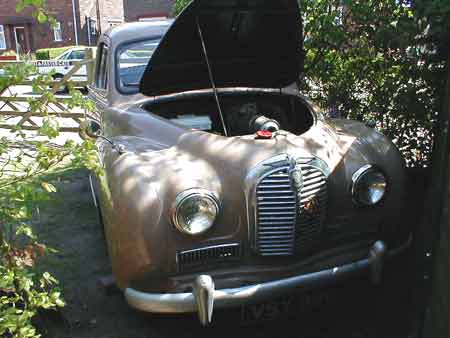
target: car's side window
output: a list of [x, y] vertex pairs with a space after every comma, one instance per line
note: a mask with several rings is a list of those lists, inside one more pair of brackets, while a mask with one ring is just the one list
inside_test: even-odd
[[68, 59], [75, 60], [80, 60], [84, 59], [85, 55], [84, 56], [85, 52], [82, 50], [76, 50], [78, 51], [73, 51], [68, 58]]
[[101, 44], [99, 48], [100, 48], [99, 53], [99, 59], [97, 60], [96, 71], [95, 86], [99, 89], [107, 89], [108, 77], [108, 48], [105, 44]]
[[64, 52], [64, 53], [57, 57], [57, 59], [63, 60], [67, 60], [68, 56], [70, 53], [68, 52]]

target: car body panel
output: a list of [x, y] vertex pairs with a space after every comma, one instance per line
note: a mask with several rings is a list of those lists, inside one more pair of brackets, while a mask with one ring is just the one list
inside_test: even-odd
[[[329, 198], [334, 201], [328, 212], [328, 223], [334, 226], [354, 227], [364, 223], [365, 231], [377, 232], [383, 218], [388, 218], [393, 224], [398, 222], [397, 209], [403, 197], [403, 162], [397, 149], [380, 133], [368, 129], [363, 124], [345, 120], [319, 121], [305, 134], [298, 136], [290, 134], [271, 140], [254, 141], [254, 135], [232, 138], [228, 138], [199, 131], [188, 131], [147, 113], [124, 111], [114, 115], [114, 120], [110, 122], [116, 128], [108, 128], [105, 123], [105, 130], [111, 138], [124, 146], [126, 154], [120, 155], [105, 143], [104, 163], [111, 198], [109, 207], [104, 207], [109, 218], [106, 222], [114, 229], [110, 244], [114, 271], [121, 286], [126, 285], [143, 271], [145, 275], [155, 269], [158, 275], [176, 273], [176, 253], [181, 250], [226, 243], [246, 243], [249, 236], [245, 204], [246, 198], [242, 186], [249, 171], [265, 159], [284, 153], [297, 157], [308, 157], [313, 154], [326, 162], [331, 172], [329, 184]], [[201, 187], [217, 193], [223, 201], [223, 208], [218, 227], [204, 236], [192, 237], [180, 234], [170, 222], [170, 209], [178, 193], [193, 187]], [[389, 196], [382, 206], [367, 210], [356, 207], [352, 202], [351, 189], [352, 175], [367, 162], [383, 168], [392, 183]], [[374, 149], [374, 144], [384, 146]], [[239, 214], [232, 210], [243, 210]], [[130, 215], [140, 215], [137, 219]], [[253, 262], [250, 256], [248, 263]]]

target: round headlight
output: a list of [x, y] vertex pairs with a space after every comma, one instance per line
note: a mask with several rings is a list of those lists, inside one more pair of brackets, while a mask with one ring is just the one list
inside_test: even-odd
[[354, 201], [359, 204], [367, 206], [371, 206], [376, 204], [380, 202], [383, 198], [386, 192], [387, 185], [387, 181], [385, 176], [380, 170], [375, 167], [371, 165], [366, 165], [357, 171], [353, 176], [353, 185], [352, 192]]
[[192, 189], [183, 192], [177, 196], [173, 217], [174, 224], [179, 231], [191, 235], [198, 235], [204, 233], [212, 227], [219, 212], [219, 203], [213, 194], [206, 190], [196, 189]]

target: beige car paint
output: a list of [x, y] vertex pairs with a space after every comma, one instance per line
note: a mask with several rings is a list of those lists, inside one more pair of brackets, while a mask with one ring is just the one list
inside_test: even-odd
[[[125, 148], [122, 155], [106, 141], [98, 140], [99, 151], [103, 169], [98, 181], [98, 191], [113, 272], [121, 289], [131, 286], [142, 291], [161, 292], [182, 291], [198, 273], [178, 274], [176, 256], [178, 251], [226, 243], [240, 243], [243, 249], [241, 263], [229, 267], [204, 271], [213, 276], [218, 286], [234, 287], [254, 281], [260, 282], [321, 268], [336, 262], [352, 260], [367, 252], [370, 244], [367, 240], [357, 241], [310, 257], [278, 259], [265, 259], [254, 254], [249, 243], [249, 231], [252, 225], [247, 223], [247, 214], [244, 181], [250, 170], [266, 159], [281, 154], [288, 154], [294, 157], [318, 157], [327, 164], [331, 172], [328, 183], [329, 205], [327, 224], [343, 223], [342, 229], [370, 229], [384, 237], [381, 227], [390, 227], [395, 231], [400, 220], [399, 210], [402, 206], [405, 180], [404, 161], [393, 143], [380, 133], [356, 121], [325, 119], [319, 110], [293, 88], [279, 89], [259, 89], [268, 93], [277, 92], [287, 96], [293, 95], [305, 105], [315, 117], [315, 123], [306, 133], [299, 135], [284, 132], [269, 140], [257, 140], [254, 135], [228, 137], [182, 128], [143, 109], [144, 103], [199, 94], [194, 92], [179, 93], [172, 97], [147, 98], [140, 94], [123, 96], [115, 86], [115, 66], [109, 68], [109, 87], [106, 93], [91, 87], [91, 96], [99, 105], [98, 119], [102, 125], [104, 135]], [[179, 232], [171, 222], [171, 209], [178, 194], [190, 188], [208, 189], [219, 197], [221, 208], [220, 214], [213, 228], [203, 235], [193, 237]], [[361, 208], [352, 202], [351, 187], [353, 174], [365, 164], [377, 165], [389, 179], [389, 191], [383, 203], [371, 208]], [[102, 42], [108, 43], [111, 51], [110, 65], [114, 65], [114, 51], [120, 43], [146, 34], [138, 28], [103, 37]], [[221, 88], [222, 92], [245, 89], [241, 88]]]

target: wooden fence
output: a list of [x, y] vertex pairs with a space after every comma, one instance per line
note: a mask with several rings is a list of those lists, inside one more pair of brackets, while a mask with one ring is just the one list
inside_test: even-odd
[[[0, 115], [4, 122], [0, 124], [0, 128], [8, 129], [37, 130], [41, 129], [40, 121], [36, 121], [35, 117], [55, 116], [59, 119], [69, 119], [77, 123], [78, 127], [59, 127], [60, 132], [79, 132], [79, 123], [90, 113], [86, 111], [72, 111], [66, 106], [71, 97], [56, 95], [56, 102], [49, 102], [45, 96], [37, 94], [28, 95], [13, 93], [14, 88], [7, 87], [0, 90]], [[68, 85], [75, 87], [86, 87], [92, 83], [94, 71], [94, 61], [92, 49], [86, 49], [85, 60], [74, 62], [72, 67], [68, 73], [61, 79], [51, 82], [49, 90], [51, 93], [56, 94], [64, 87]], [[46, 111], [38, 113], [31, 111], [29, 103], [30, 100], [41, 100], [40, 104], [46, 108]], [[86, 80], [82, 81], [74, 81], [73, 77], [83, 66], [86, 66]], [[22, 64], [24, 61], [0, 61], [0, 70], [8, 66]], [[13, 86], [32, 85], [34, 81], [28, 80], [20, 83], [17, 83]], [[14, 121], [9, 124], [8, 121]]]

